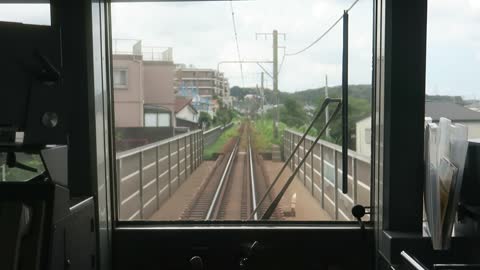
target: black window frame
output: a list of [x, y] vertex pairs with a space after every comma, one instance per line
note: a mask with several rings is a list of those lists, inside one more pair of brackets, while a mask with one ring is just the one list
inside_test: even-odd
[[[115, 171], [114, 121], [113, 91], [110, 2], [80, 1], [73, 3], [78, 9], [63, 6], [59, 1], [52, 0], [52, 26], [60, 24], [65, 30], [65, 38], [78, 41], [67, 46], [65, 64], [77, 71], [67, 75], [79, 79], [73, 87], [72, 95], [77, 111], [73, 120], [76, 124], [70, 131], [77, 136], [71, 138], [69, 153], [70, 189], [74, 195], [94, 195], [96, 201], [98, 221], [96, 226], [99, 237], [101, 264], [109, 265], [108, 256], [115, 255], [116, 249], [139, 243], [124, 241], [145, 240], [150, 236], [172, 232], [170, 237], [184, 237], [181, 231], [190, 236], [194, 231], [198, 237], [203, 233], [215, 231], [228, 236], [225, 232], [234, 232], [229, 236], [254, 231], [259, 235], [273, 233], [291, 234], [310, 232], [314, 236], [331, 234], [330, 240], [348, 240], [350, 236], [359, 237], [363, 236], [358, 225], [322, 222], [280, 225], [276, 221], [272, 227], [258, 226], [216, 224], [197, 226], [173, 224], [162, 226], [144, 222], [126, 223], [119, 222], [116, 217], [115, 183], [114, 178]], [[411, 143], [408, 147], [379, 149], [374, 146], [383, 138], [390, 139], [385, 145], [390, 147], [395, 142], [401, 141], [402, 132], [395, 134], [390, 121], [398, 119], [400, 113], [405, 113], [404, 106], [389, 107], [388, 103], [403, 95], [413, 94], [413, 99], [408, 111], [415, 121], [408, 123], [408, 129], [423, 141], [424, 91], [424, 75], [426, 13], [426, 0], [375, 0], [374, 13], [373, 74], [374, 100], [382, 101], [372, 103], [376, 112], [376, 106], [385, 106], [378, 117], [372, 112], [372, 158], [375, 162], [372, 168], [372, 183], [371, 202], [375, 203], [371, 220], [366, 229], [370, 234], [374, 224], [377, 256], [391, 262], [397, 247], [405, 247], [405, 238], [388, 232], [417, 233], [421, 225], [421, 195], [422, 185], [420, 181], [422, 166], [419, 144]], [[403, 182], [398, 180], [404, 169], [393, 161], [404, 161], [407, 156], [413, 178]], [[384, 58], [377, 62], [377, 39], [385, 51]], [[376, 86], [377, 70], [384, 73], [385, 81]], [[378, 170], [378, 161], [388, 164], [384, 171]], [[99, 195], [100, 185], [104, 185], [105, 198]], [[406, 85], [410, 90], [405, 92], [398, 91], [399, 87]], [[98, 162], [103, 158], [106, 167], [102, 169]], [[402, 195], [414, 199], [406, 202], [401, 199]], [[105, 74], [105, 76], [91, 76], [94, 72]], [[399, 150], [408, 152], [395, 157]], [[102, 97], [96, 93], [99, 89], [104, 92]], [[414, 153], [414, 162], [407, 154]], [[382, 124], [378, 130], [374, 129], [378, 123]], [[355, 238], [355, 243], [361, 242], [361, 238]], [[399, 171], [400, 176], [390, 177]], [[96, 113], [103, 113], [101, 117], [96, 117]], [[112, 250], [112, 238], [116, 248]], [[84, 161], [76, 164], [70, 161]], [[410, 69], [413, 63], [417, 68]]]

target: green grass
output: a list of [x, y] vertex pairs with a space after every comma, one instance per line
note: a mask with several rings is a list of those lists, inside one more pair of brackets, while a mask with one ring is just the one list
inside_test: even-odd
[[280, 122], [278, 126], [279, 130], [278, 134], [279, 134], [278, 138], [274, 138], [273, 125], [273, 120], [269, 119], [262, 118], [254, 121], [255, 137], [255, 143], [256, 148], [260, 151], [270, 151], [273, 144], [279, 145], [283, 142], [281, 140], [283, 132], [286, 127], [285, 123]]
[[239, 123], [240, 122], [235, 122], [232, 127], [229, 128], [225, 131], [223, 133], [217, 140], [216, 142], [209, 146], [204, 149], [204, 153], [203, 156], [204, 160], [209, 160], [213, 159], [214, 154], [217, 153], [221, 152], [225, 144], [232, 138], [238, 135]]

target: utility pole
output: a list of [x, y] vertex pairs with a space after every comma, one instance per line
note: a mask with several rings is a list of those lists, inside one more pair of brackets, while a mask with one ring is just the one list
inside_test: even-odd
[[264, 72], [261, 72], [261, 95], [262, 101], [261, 105], [262, 115], [264, 114], [264, 105], [265, 101], [264, 88]]
[[[327, 99], [329, 98], [328, 87], [328, 76], [326, 73], [325, 78], [325, 99]], [[325, 109], [325, 122], [326, 124], [329, 118], [329, 110], [328, 105]], [[326, 132], [326, 137], [329, 138], [330, 138], [330, 127], [327, 127]]]
[[278, 74], [278, 35], [283, 35], [285, 41], [286, 39], [286, 34], [284, 33], [278, 33], [278, 31], [277, 30], [273, 30], [272, 34], [268, 33], [257, 33], [256, 36], [257, 38], [259, 35], [267, 37], [268, 35], [272, 35], [273, 39], [273, 72], [272, 76], [273, 80], [273, 90], [275, 97], [275, 111], [273, 126], [274, 134], [274, 138], [278, 138], [278, 131], [279, 111], [279, 107]]
[[273, 90], [275, 95], [276, 109], [274, 125], [273, 130], [274, 128], [274, 138], [278, 138], [278, 132], [279, 110], [279, 104], [278, 83], [278, 31], [274, 29], [273, 34]]
[[255, 95], [254, 102], [254, 104], [253, 105], [257, 113], [260, 109], [261, 111], [261, 94], [259, 85], [257, 82], [256, 87]]

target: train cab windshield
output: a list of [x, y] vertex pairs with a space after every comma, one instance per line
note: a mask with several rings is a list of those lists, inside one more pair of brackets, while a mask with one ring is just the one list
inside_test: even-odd
[[4, 0], [0, 5], [0, 240], [0, 270], [47, 269], [195, 269], [308, 269], [333, 270], [360, 269], [399, 270], [480, 269], [480, 172], [480, 72], [480, 6], [477, 0], [245, 0]]
[[[371, 1], [336, 2], [332, 1], [307, 1], [299, 5], [291, 1], [226, 1], [212, 2], [192, 1], [153, 3], [112, 3], [112, 58], [114, 85], [117, 209], [119, 220], [180, 221], [250, 221], [271, 220], [288, 222], [301, 221], [356, 221], [350, 210], [356, 204], [371, 206], [372, 79], [373, 7]], [[322, 110], [326, 100], [341, 99], [346, 82], [348, 86], [347, 140], [343, 140], [342, 112], [338, 103], [330, 103]], [[342, 76], [346, 56], [349, 69], [348, 83]], [[347, 162], [347, 181], [343, 180], [342, 162]], [[347, 146], [344, 160], [342, 152], [344, 142]], [[349, 43], [345, 45], [345, 30]]]

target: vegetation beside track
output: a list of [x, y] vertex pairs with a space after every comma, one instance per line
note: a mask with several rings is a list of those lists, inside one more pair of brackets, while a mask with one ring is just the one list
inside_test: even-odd
[[216, 155], [216, 154], [221, 152], [223, 148], [228, 142], [230, 139], [234, 137], [239, 135], [239, 132], [240, 122], [234, 122], [234, 123], [231, 127], [224, 131], [216, 141], [216, 142], [209, 146], [204, 149], [203, 159], [206, 160], [213, 160]]
[[279, 134], [278, 138], [274, 138], [273, 125], [273, 120], [266, 118], [261, 118], [254, 121], [254, 126], [253, 124], [252, 128], [255, 138], [255, 147], [257, 151], [262, 152], [266, 151], [270, 151], [273, 144], [280, 145], [282, 141], [282, 135], [286, 126], [284, 123], [280, 122], [278, 126], [279, 130]]

